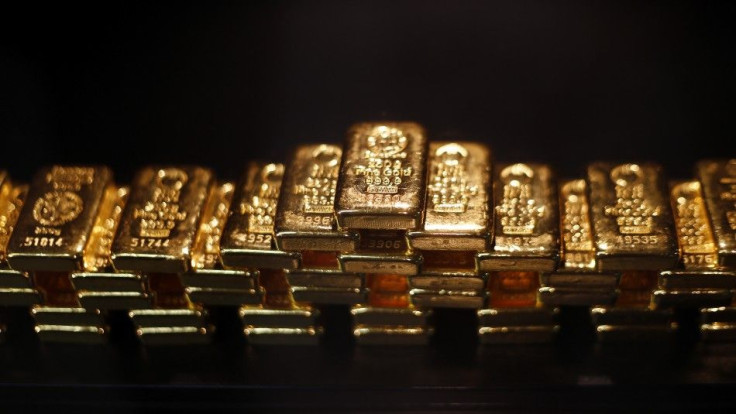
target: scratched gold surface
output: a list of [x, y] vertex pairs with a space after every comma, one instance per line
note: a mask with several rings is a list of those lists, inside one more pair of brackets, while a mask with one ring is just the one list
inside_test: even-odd
[[209, 169], [193, 166], [166, 166], [164, 167], [146, 167], [139, 171], [136, 177], [112, 247], [112, 260], [117, 270], [149, 271], [154, 272], [184, 272], [188, 267], [194, 242], [204, 208], [214, 182], [214, 175]]
[[595, 249], [591, 227], [588, 197], [586, 193], [586, 180], [578, 179], [565, 182], [560, 185], [560, 199], [562, 215], [561, 225], [563, 246], [564, 269], [570, 270], [574, 269], [589, 270], [594, 270], [596, 266], [595, 257]]
[[736, 267], [736, 159], [728, 160], [704, 160], [697, 163], [696, 168], [697, 177], [701, 184], [705, 203], [710, 214], [711, 223], [716, 243], [720, 264], [732, 269]]
[[112, 184], [112, 173], [107, 167], [63, 166], [52, 166], [40, 170], [33, 178], [25, 205], [20, 214], [8, 244], [8, 261], [12, 268], [22, 270], [40, 270], [63, 271], [80, 270], [83, 265], [83, 253], [91, 233], [107, 187]]
[[426, 190], [426, 161], [427, 147], [425, 133], [422, 127], [414, 123], [405, 122], [401, 123], [362, 123], [352, 126], [348, 131], [344, 154], [336, 191], [336, 214], [340, 228], [385, 230], [414, 229], [420, 225], [422, 217]]
[[7, 184], [0, 185], [0, 190], [2, 194], [0, 198], [0, 268], [7, 267], [7, 254], [10, 237], [17, 222], [28, 192], [28, 185], [23, 185], [11, 186], [9, 180], [6, 180]]
[[559, 215], [557, 193], [552, 171], [546, 164], [497, 164], [494, 176], [494, 198], [495, 202], [494, 227], [494, 245], [489, 253], [480, 253], [478, 257], [479, 269], [485, 271], [517, 270], [534, 271], [551, 271], [555, 269], [560, 255]]
[[426, 250], [467, 250], [482, 251], [486, 249], [491, 236], [489, 223], [492, 218], [492, 209], [490, 209], [490, 170], [491, 166], [490, 151], [485, 145], [471, 142], [430, 142], [429, 148], [427, 197], [424, 222], [420, 230], [408, 232], [408, 235], [412, 248]]
[[655, 163], [629, 164], [615, 164], [598, 162], [588, 166], [588, 182], [590, 189], [591, 214], [598, 265], [601, 270], [658, 270], [670, 268], [676, 265], [678, 260], [678, 253], [672, 213], [661, 167]]
[[274, 223], [284, 171], [284, 164], [262, 163], [249, 163], [242, 179], [235, 192], [226, 224], [221, 237], [220, 252], [224, 266], [239, 268], [249, 267], [278, 269], [285, 268], [291, 269], [299, 267], [299, 253], [281, 251], [276, 248], [274, 237]]
[[275, 219], [275, 231], [278, 245], [282, 250], [297, 251], [307, 250], [349, 252], [355, 251], [358, 239], [357, 233], [336, 229], [335, 209], [334, 202], [342, 155], [342, 150], [339, 146], [324, 144], [310, 144], [297, 147], [285, 171], [280, 195], [279, 204]]
[[226, 222], [234, 191], [234, 185], [231, 183], [223, 183], [223, 184], [213, 187], [211, 196], [204, 210], [202, 218], [192, 251], [191, 262], [192, 269], [216, 269], [220, 264], [220, 239]]

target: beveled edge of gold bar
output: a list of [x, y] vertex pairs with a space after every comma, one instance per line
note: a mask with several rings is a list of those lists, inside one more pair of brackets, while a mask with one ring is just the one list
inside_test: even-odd
[[385, 345], [398, 346], [423, 346], [429, 344], [429, 339], [434, 333], [434, 329], [430, 327], [395, 327], [383, 326], [379, 327], [367, 326], [356, 326], [353, 331], [353, 335], [357, 344], [363, 346], [381, 346]]
[[230, 306], [257, 305], [261, 304], [266, 291], [262, 288], [240, 289], [223, 289], [211, 288], [187, 287], [185, 290], [187, 295], [192, 302], [199, 303], [209, 306]]
[[288, 252], [276, 250], [257, 250], [233, 249], [221, 248], [221, 253], [224, 266], [228, 268], [239, 269], [251, 268], [268, 269], [297, 269], [300, 267], [301, 257], [299, 253], [295, 252]]
[[593, 272], [582, 270], [578, 271], [565, 269], [563, 270], [558, 269], [557, 271], [550, 273], [542, 273], [540, 279], [541, 285], [545, 287], [559, 287], [582, 288], [586, 289], [593, 288], [610, 288], [614, 289], [618, 287], [620, 277], [620, 273], [610, 272]]
[[140, 309], [152, 307], [151, 297], [147, 293], [137, 292], [127, 292], [123, 291], [111, 292], [89, 291], [83, 291], [78, 293], [79, 302], [83, 307], [88, 309], [111, 310], [117, 310]]
[[408, 277], [408, 284], [410, 288], [433, 290], [478, 290], [482, 289], [486, 286], [487, 274], [478, 275], [476, 272], [461, 272], [445, 274], [440, 273], [438, 274], [424, 272]]
[[368, 306], [361, 304], [352, 307], [350, 311], [354, 325], [359, 325], [382, 326], [388, 325], [405, 326], [426, 326], [433, 313], [430, 309], [406, 308], [388, 308]]
[[24, 307], [38, 305], [42, 302], [41, 294], [36, 289], [30, 288], [0, 288], [0, 306], [19, 306]]
[[652, 302], [655, 309], [675, 307], [690, 308], [717, 307], [730, 305], [733, 298], [733, 291], [726, 289], [697, 289], [673, 290], [657, 289], [652, 294]]
[[613, 306], [618, 296], [618, 289], [596, 288], [590, 288], [584, 289], [573, 287], [541, 287], [539, 290], [539, 301], [545, 306]]
[[69, 343], [84, 345], [100, 345], [107, 342], [107, 333], [104, 327], [88, 326], [43, 325], [37, 325], [33, 328], [42, 342]]
[[279, 249], [286, 251], [301, 251], [305, 250], [324, 251], [351, 252], [357, 249], [359, 242], [359, 236], [358, 232], [341, 231], [337, 230], [332, 233], [281, 231], [276, 234], [276, 242]]
[[31, 309], [31, 313], [37, 325], [56, 325], [79, 326], [104, 326], [104, 321], [101, 312], [97, 309], [89, 309], [81, 307], [61, 307], [39, 306], [35, 306]]
[[354, 273], [391, 273], [403, 275], [415, 275], [419, 273], [423, 258], [419, 255], [406, 255], [402, 254], [392, 255], [377, 255], [354, 253], [342, 254], [338, 256], [341, 268], [343, 272]]
[[16, 288], [14, 289], [32, 288], [33, 286], [29, 274], [25, 272], [7, 269], [0, 269], [0, 288], [11, 289]]
[[140, 327], [136, 329], [136, 334], [141, 342], [147, 346], [189, 345], [196, 345], [209, 343], [211, 332], [215, 328], [211, 327], [179, 326], [175, 327], [163, 326], [157, 326], [155, 327]]
[[663, 255], [627, 254], [610, 254], [599, 251], [596, 254], [599, 270], [603, 272], [612, 271], [637, 270], [647, 270], [658, 271], [664, 269], [672, 268], [676, 262], [678, 256]]
[[[192, 250], [203, 214], [212, 193], [212, 188], [216, 185], [214, 173], [209, 168], [193, 165], [151, 165], [139, 169], [130, 190], [128, 201], [123, 211], [111, 249], [111, 258], [114, 268], [119, 271], [134, 271], [164, 273], [178, 273], [189, 270]], [[152, 228], [143, 229], [138, 220], [153, 221]], [[161, 212], [147, 207], [154, 204], [171, 211]], [[151, 197], [162, 197], [158, 201]], [[168, 227], [156, 228], [164, 225]], [[152, 218], [146, 215], [153, 214]]]
[[716, 270], [672, 270], [659, 272], [659, 287], [666, 289], [696, 289], [700, 288], [705, 289], [736, 289], [736, 271]]
[[481, 290], [443, 290], [419, 289], [415, 288], [410, 290], [409, 295], [411, 302], [414, 306], [425, 308], [452, 308], [479, 309], [484, 307], [487, 297], [485, 291]]
[[261, 328], [265, 327], [276, 328], [303, 328], [310, 327], [316, 324], [320, 314], [319, 310], [306, 306], [289, 309], [266, 309], [258, 307], [243, 306], [239, 310], [239, 315], [245, 326], [256, 327]]
[[128, 311], [129, 316], [137, 327], [185, 326], [192, 326], [205, 327], [208, 314], [205, 310], [197, 309], [164, 309], [146, 308], [144, 309], [136, 309]]
[[480, 271], [528, 271], [551, 272], [555, 270], [559, 262], [559, 253], [555, 255], [530, 255], [532, 254], [519, 255], [507, 253], [485, 252], [477, 255], [477, 264]]
[[98, 291], [106, 291], [117, 292], [126, 291], [145, 292], [143, 284], [146, 280], [145, 277], [139, 274], [126, 272], [122, 273], [104, 272], [73, 272], [70, 277], [75, 290]]
[[[701, 184], [703, 197], [709, 213], [711, 228], [715, 238], [719, 259], [719, 264], [729, 268], [736, 268], [736, 231], [728, 220], [736, 220], [736, 212], [728, 214], [736, 209], [729, 209], [723, 204], [732, 204], [736, 197], [732, 188], [736, 183], [736, 158], [710, 159], [699, 160], [695, 167], [696, 177]], [[724, 191], [719, 188], [723, 183], [731, 186], [732, 190]], [[724, 195], [730, 200], [723, 200]]]
[[311, 346], [318, 345], [320, 338], [323, 334], [324, 330], [320, 327], [311, 326], [302, 328], [272, 327], [256, 327], [246, 326], [243, 332], [249, 344], [253, 346], [271, 346], [275, 345], [296, 346]]
[[556, 319], [560, 312], [558, 308], [537, 307], [529, 308], [485, 308], [477, 311], [479, 326], [494, 327], [527, 326], [550, 326], [557, 325]]
[[[423, 218], [426, 192], [426, 165], [427, 145], [426, 134], [422, 126], [413, 122], [363, 122], [352, 125], [348, 130], [346, 143], [343, 147], [343, 157], [335, 197], [335, 211], [338, 227], [342, 229], [394, 230], [399, 229], [415, 229], [420, 225]], [[406, 151], [404, 160], [411, 158], [408, 166], [402, 164], [401, 168], [410, 167], [412, 171], [412, 180], [401, 195], [410, 199], [403, 202], [406, 206], [401, 213], [397, 211], [396, 203], [382, 203], [383, 207], [368, 211], [364, 208], [353, 207], [353, 203], [349, 202], [350, 194], [359, 183], [358, 175], [352, 171], [364, 158], [358, 153], [368, 150], [363, 146], [353, 141], [373, 130], [384, 127], [398, 129], [412, 136], [411, 140], [407, 139], [403, 147], [398, 142], [383, 148], [376, 145], [378, 151], [390, 151], [389, 157], [385, 157], [378, 153], [376, 159], [393, 159], [394, 154]], [[377, 191], [370, 196], [383, 196], [396, 194]]]
[[323, 270], [308, 270], [286, 271], [285, 275], [290, 286], [317, 287], [363, 288], [365, 283], [365, 278], [363, 274], [355, 273], [346, 273], [341, 271]]
[[315, 287], [291, 286], [291, 291], [295, 301], [301, 303], [329, 304], [334, 305], [353, 305], [366, 302], [367, 298], [367, 290], [359, 288], [325, 287]]
[[211, 289], [253, 289], [257, 284], [261, 273], [256, 270], [222, 269], [196, 269], [198, 270], [182, 273], [180, 276], [183, 286], [187, 287]]
[[594, 325], [646, 325], [661, 324], [668, 325], [673, 320], [674, 314], [671, 310], [656, 310], [648, 308], [628, 307], [593, 307], [590, 312]]
[[[52, 165], [40, 169], [35, 174], [25, 202], [9, 240], [8, 245], [7, 260], [11, 268], [18, 270], [41, 271], [67, 271], [80, 270], [83, 265], [84, 251], [93, 228], [106, 190], [113, 183], [113, 173], [108, 167], [93, 165]], [[63, 206], [66, 210], [60, 211]]]
[[491, 239], [490, 233], [485, 234], [480, 232], [475, 235], [451, 233], [452, 232], [438, 232], [440, 231], [431, 232], [431, 235], [424, 231], [408, 231], [407, 238], [412, 249], [430, 251], [434, 250], [451, 251], [483, 251], [487, 249]]

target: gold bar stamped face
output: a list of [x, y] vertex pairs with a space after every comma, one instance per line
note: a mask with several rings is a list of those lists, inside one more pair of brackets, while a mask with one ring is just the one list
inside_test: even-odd
[[715, 238], [719, 260], [719, 264], [731, 268], [736, 268], [736, 159], [728, 160], [705, 160], [698, 163], [696, 167], [697, 177], [701, 184], [704, 198], [710, 217], [712, 228]]
[[19, 217], [20, 213], [28, 192], [28, 186], [24, 185], [12, 186], [6, 176], [0, 183], [0, 267], [7, 267], [7, 256], [9, 243], [11, 235]]
[[234, 185], [230, 183], [224, 183], [214, 188], [203, 213], [202, 221], [195, 240], [192, 252], [191, 266], [193, 270], [210, 269], [214, 269], [220, 266], [220, 240], [226, 222], [234, 191]]
[[173, 273], [181, 272], [188, 269], [192, 248], [200, 220], [214, 181], [213, 173], [208, 169], [190, 166], [184, 167], [146, 167], [137, 174], [112, 247], [112, 261], [117, 270], [143, 271]]
[[358, 239], [357, 233], [336, 229], [336, 224], [334, 202], [342, 155], [340, 146], [323, 144], [300, 145], [296, 150], [285, 172], [275, 222], [275, 232], [279, 249], [290, 251], [316, 250], [321, 251], [350, 252], [356, 250]]
[[600, 162], [591, 164], [588, 168], [588, 179], [590, 190], [591, 214], [598, 265], [601, 270], [660, 270], [670, 268], [677, 264], [678, 254], [673, 219], [661, 167], [654, 163], [632, 164], [622, 164], [618, 165]]
[[489, 224], [492, 214], [489, 195], [491, 162], [489, 149], [482, 144], [469, 142], [430, 142], [429, 147], [429, 167], [425, 218], [422, 229], [408, 232], [411, 248], [425, 250], [458, 250], [483, 251], [487, 248], [491, 235]]
[[230, 210], [230, 214], [221, 237], [220, 252], [223, 263], [226, 267], [241, 268], [296, 269], [299, 265], [299, 254], [295, 252], [284, 252], [276, 249], [273, 235], [275, 218], [284, 171], [284, 164], [251, 163], [247, 168], [242, 181], [236, 190]]
[[711, 228], [707, 210], [702, 196], [700, 183], [696, 181], [674, 183], [671, 190], [671, 199], [676, 227], [676, 231], [682, 262], [685, 269], [715, 269], [718, 265], [718, 259], [716, 243]]
[[556, 268], [560, 255], [559, 216], [557, 194], [551, 169], [544, 164], [516, 164], [498, 165], [494, 180], [494, 197], [496, 201], [494, 221], [495, 242], [491, 252], [478, 254], [478, 264], [481, 271], [521, 270], [528, 271], [551, 271]]
[[106, 190], [112, 183], [112, 173], [107, 167], [52, 166], [40, 170], [33, 179], [25, 206], [21, 212], [10, 239], [8, 249], [8, 261], [15, 270], [64, 271], [80, 270], [83, 265], [83, 256]]
[[426, 192], [426, 140], [423, 128], [416, 123], [363, 123], [355, 125], [349, 130], [341, 169], [336, 191], [336, 214], [339, 227], [347, 229], [398, 230], [417, 228], [421, 222]]
[[569, 270], [577, 269], [584, 270], [594, 270], [596, 266], [595, 255], [595, 249], [591, 227], [589, 205], [586, 190], [586, 180], [578, 179], [563, 183], [560, 187], [560, 201], [562, 205], [562, 232], [564, 269]]

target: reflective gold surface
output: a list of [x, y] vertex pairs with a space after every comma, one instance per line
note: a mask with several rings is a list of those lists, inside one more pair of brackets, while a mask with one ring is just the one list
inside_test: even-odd
[[717, 249], [705, 204], [703, 200], [699, 181], [690, 181], [675, 184], [671, 190], [671, 199], [676, 227], [676, 232], [680, 249], [681, 260], [685, 269], [715, 269], [718, 265]]
[[246, 169], [245, 173], [235, 192], [226, 224], [220, 241], [220, 253], [225, 267], [246, 268], [294, 269], [299, 267], [299, 253], [277, 250], [273, 236], [274, 222], [284, 170], [283, 164], [250, 163]]
[[7, 267], [7, 254], [10, 237], [16, 224], [28, 192], [28, 186], [24, 185], [12, 186], [4, 172], [0, 171], [0, 267]]
[[482, 251], [486, 249], [492, 234], [489, 225], [493, 213], [490, 207], [490, 151], [485, 145], [469, 142], [430, 142], [429, 148], [427, 197], [424, 222], [419, 230], [407, 232], [412, 248], [424, 250], [451, 250]]
[[594, 270], [596, 266], [595, 259], [595, 248], [591, 229], [589, 207], [585, 180], [579, 179], [565, 182], [560, 185], [560, 197], [562, 216], [563, 267], [565, 269]]
[[84, 260], [84, 270], [90, 272], [95, 272], [110, 269], [112, 265], [111, 256], [111, 247], [129, 192], [128, 187], [121, 187], [109, 186], [106, 190], [96, 220], [85, 249]]
[[83, 255], [106, 190], [112, 182], [112, 172], [105, 167], [53, 166], [42, 169], [35, 175], [28, 193], [26, 205], [22, 210], [10, 239], [8, 250], [8, 260], [12, 268], [22, 270], [38, 270], [63, 271], [80, 270], [83, 265]]
[[730, 268], [736, 268], [736, 159], [729, 160], [705, 160], [696, 164], [696, 174], [701, 184], [705, 203], [710, 214], [710, 218], [717, 248], [720, 264]]
[[363, 123], [352, 126], [348, 132], [340, 174], [336, 191], [336, 212], [339, 227], [349, 229], [414, 229], [418, 227], [422, 219], [426, 190], [426, 139], [424, 129], [416, 123]]
[[616, 164], [598, 162], [588, 166], [588, 181], [590, 188], [591, 215], [598, 265], [601, 270], [659, 270], [671, 268], [677, 264], [678, 256], [674, 226], [669, 200], [661, 167], [653, 163], [631, 164]]
[[555, 269], [560, 256], [559, 217], [557, 194], [552, 172], [548, 166], [540, 164], [523, 164], [497, 165], [494, 177], [494, 199], [496, 203], [494, 221], [494, 245], [488, 253], [479, 253], [478, 258], [479, 269], [483, 271], [506, 270], [524, 270], [551, 271]]
[[189, 166], [175, 167], [148, 167], [138, 171], [112, 247], [112, 260], [116, 269], [158, 272], [181, 272], [188, 269], [195, 238], [203, 211], [214, 182], [214, 177], [211, 171], [204, 168]]
[[191, 260], [191, 268], [196, 270], [203, 269], [214, 269], [221, 265], [220, 256], [220, 239], [226, 222], [234, 191], [234, 185], [230, 183], [225, 183], [214, 187], [204, 210], [192, 251]]
[[350, 252], [356, 250], [358, 239], [357, 233], [336, 229], [335, 208], [335, 194], [342, 157], [342, 151], [339, 146], [324, 144], [312, 144], [298, 146], [285, 170], [275, 222], [275, 232], [279, 249], [290, 251], [312, 250], [317, 251]]

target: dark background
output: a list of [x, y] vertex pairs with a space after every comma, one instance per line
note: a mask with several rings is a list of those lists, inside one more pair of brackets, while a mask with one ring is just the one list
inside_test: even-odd
[[[283, 160], [296, 142], [340, 140], [351, 122], [381, 119], [414, 120], [427, 126], [431, 139], [469, 139], [489, 142], [498, 161], [548, 161], [564, 176], [581, 175], [585, 164], [595, 159], [660, 161], [673, 177], [687, 178], [697, 158], [736, 156], [734, 111], [736, 107], [735, 3], [725, 2], [554, 2], [538, 1], [474, 2], [300, 2], [131, 4], [120, 2], [3, 5], [0, 14], [0, 166], [24, 181], [41, 165], [52, 163], [96, 163], [112, 165], [120, 182], [128, 182], [135, 168], [151, 163], [193, 163], [211, 166], [224, 178], [235, 179], [249, 159]], [[144, 350], [128, 338], [115, 338], [111, 346], [95, 348], [40, 346], [34, 339], [26, 312], [10, 315], [17, 329], [0, 353], [0, 407], [22, 407], [30, 402], [53, 410], [59, 405], [101, 410], [216, 409], [243, 406], [260, 409], [369, 409], [420, 410], [486, 409], [527, 411], [579, 408], [651, 411], [733, 407], [736, 376], [736, 346], [704, 347], [685, 337], [675, 345], [630, 346], [611, 351], [598, 349], [584, 330], [566, 333], [556, 346], [477, 348], [467, 313], [437, 315], [449, 329], [438, 333], [434, 344], [422, 349], [362, 349], [351, 346], [346, 315], [338, 308], [329, 321], [335, 327], [320, 348], [249, 349], [234, 328], [219, 332], [213, 347]]]
[[339, 141], [352, 122], [379, 119], [415, 120], [427, 126], [431, 138], [482, 140], [492, 145], [497, 160], [534, 160], [552, 163], [563, 176], [580, 175], [586, 163], [596, 159], [649, 159], [662, 162], [672, 176], [686, 178], [697, 158], [734, 156], [736, 67], [734, 45], [736, 6], [733, 2], [554, 2], [536, 1], [476, 2], [405, 2], [318, 1], [300, 2], [130, 4], [123, 2], [15, 6], [1, 11], [0, 70], [0, 135], [3, 166], [18, 178], [27, 179], [39, 165], [50, 163], [102, 163], [111, 165], [124, 183], [135, 167], [149, 163], [197, 163], [211, 166], [227, 179], [237, 178], [246, 160], [256, 158], [282, 160], [295, 143], [306, 141]]

